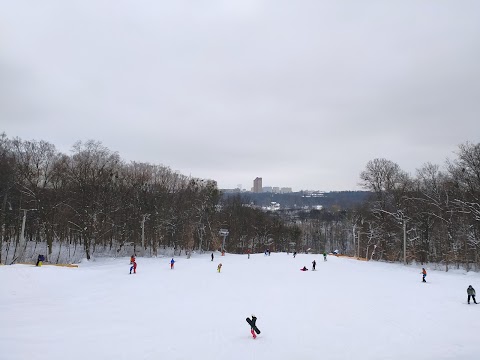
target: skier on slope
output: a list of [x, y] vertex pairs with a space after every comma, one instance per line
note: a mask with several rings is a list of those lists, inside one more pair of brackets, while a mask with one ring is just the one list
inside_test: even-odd
[[477, 303], [475, 297], [476, 293], [474, 287], [473, 289], [472, 285], [468, 285], [470, 286], [467, 289], [468, 300], [467, 301], [469, 305], [470, 303], [470, 299], [471, 297], [476, 305]]
[[174, 269], [174, 266], [175, 260], [172, 258], [170, 262], [171, 268], [172, 269]]
[[312, 268], [313, 266], [312, 271], [315, 271], [316, 263], [315, 259], [312, 263]]

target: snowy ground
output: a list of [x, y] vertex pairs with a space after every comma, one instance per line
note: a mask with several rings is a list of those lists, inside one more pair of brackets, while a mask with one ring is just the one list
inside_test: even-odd
[[[421, 282], [420, 268], [331, 257], [325, 263], [321, 256], [300, 254], [294, 259], [292, 255], [274, 253], [268, 258], [263, 254], [218, 256], [211, 263], [209, 254], [177, 259], [174, 271], [169, 268], [169, 258], [153, 259], [138, 258], [137, 275], [129, 275], [129, 258], [82, 262], [78, 269], [49, 266], [37, 267], [25, 265], [0, 266], [0, 360], [49, 359], [87, 360], [160, 359], [232, 360], [263, 359], [287, 360], [304, 359], [457, 359], [480, 359], [478, 336], [480, 329], [480, 306], [467, 304], [466, 289], [470, 284], [480, 292], [480, 275], [476, 273], [429, 271], [426, 284]], [[245, 318], [253, 313], [258, 317], [257, 324], [262, 333], [253, 341]], [[300, 272], [304, 264], [310, 269], [313, 258], [317, 260], [317, 271]], [[216, 272], [218, 262], [223, 262], [222, 273]]]

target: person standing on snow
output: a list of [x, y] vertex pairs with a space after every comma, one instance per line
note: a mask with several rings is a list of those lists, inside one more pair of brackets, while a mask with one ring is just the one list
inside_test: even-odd
[[476, 293], [474, 287], [473, 289], [472, 285], [468, 285], [470, 286], [467, 289], [468, 300], [467, 301], [469, 305], [470, 303], [470, 299], [471, 297], [476, 305], [477, 303], [475, 297]]
[[221, 272], [222, 264], [221, 262], [217, 267], [217, 271], [220, 273]]
[[327, 254], [325, 250], [323, 254], [324, 260], [325, 261], [327, 261]]
[[132, 273], [132, 269], [135, 275], [136, 273], [137, 264], [136, 261], [133, 261], [132, 266], [130, 268], [130, 274]]
[[130, 259], [130, 264], [133, 264], [135, 261], [136, 260], [134, 255], [132, 255]]
[[214, 255], [212, 252], [211, 257], [211, 261], [215, 260], [214, 259]]
[[312, 271], [315, 271], [316, 263], [315, 259], [312, 263], [312, 268], [313, 266]]
[[426, 282], [426, 279], [425, 279], [427, 275], [427, 273], [425, 269], [426, 268], [422, 268], [422, 273], [421, 271], [422, 275], [422, 278], [423, 276], [422, 282]]
[[174, 266], [175, 260], [172, 258], [170, 262], [171, 266], [171, 269], [174, 269]]
[[293, 256], [295, 259], [296, 255], [296, 252], [297, 251], [293, 252]]

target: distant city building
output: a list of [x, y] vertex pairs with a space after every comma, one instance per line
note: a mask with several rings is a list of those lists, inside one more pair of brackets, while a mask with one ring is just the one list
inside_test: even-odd
[[290, 193], [292, 192], [292, 188], [290, 187], [282, 187], [281, 189], [281, 193]]
[[253, 192], [256, 193], [261, 193], [263, 191], [262, 184], [262, 178], [260, 177], [258, 177], [254, 179], [253, 184]]
[[273, 192], [273, 188], [270, 186], [267, 186], [263, 187], [263, 192], [265, 192], [269, 193]]
[[280, 193], [280, 188], [278, 187], [273, 187], [272, 190], [272, 192], [276, 193]]

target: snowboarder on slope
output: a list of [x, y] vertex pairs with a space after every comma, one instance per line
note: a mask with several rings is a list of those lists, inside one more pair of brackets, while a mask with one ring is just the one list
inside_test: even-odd
[[170, 262], [171, 268], [172, 269], [174, 269], [174, 266], [175, 260], [172, 258]]
[[256, 326], [256, 322], [257, 318], [253, 313], [252, 316], [251, 322], [252, 324], [251, 329], [251, 333], [254, 339], [256, 339], [256, 334], [254, 330], [254, 326]]
[[221, 272], [222, 264], [221, 262], [217, 267], [217, 271], [220, 273]]
[[422, 275], [422, 278], [423, 276], [422, 282], [426, 282], [426, 279], [425, 279], [427, 275], [427, 273], [425, 269], [426, 268], [422, 268], [422, 273], [421, 271]]
[[130, 274], [132, 273], [132, 269], [135, 275], [136, 273], [137, 264], [136, 261], [133, 261], [132, 266], [130, 268]]
[[316, 263], [315, 259], [312, 263], [313, 268], [311, 269], [314, 271], [315, 271]]
[[471, 297], [476, 305], [477, 303], [475, 297], [476, 293], [474, 287], [473, 289], [472, 285], [469, 285], [468, 289], [467, 287], [468, 300], [468, 304], [470, 304], [470, 299]]

